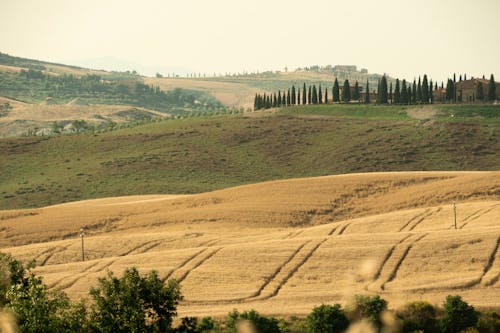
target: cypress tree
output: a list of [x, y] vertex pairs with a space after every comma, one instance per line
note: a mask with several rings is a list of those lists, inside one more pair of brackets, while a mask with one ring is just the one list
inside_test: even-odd
[[380, 81], [379, 84], [379, 89], [377, 97], [377, 103], [380, 104], [387, 104], [388, 100], [387, 81], [385, 75], [384, 75]]
[[393, 102], [393, 93], [392, 80], [390, 83], [389, 96], [390, 104], [394, 103]]
[[453, 80], [453, 84], [452, 88], [453, 90], [453, 101], [457, 102], [456, 101], [456, 85], [455, 87], [456, 81], [456, 75], [454, 72]]
[[340, 100], [339, 88], [339, 84], [337, 78], [335, 78], [334, 85], [332, 89], [332, 102], [339, 102]]
[[454, 99], [454, 84], [452, 80], [450, 79], [449, 78], [447, 83], [446, 90], [446, 100], [449, 101], [453, 101]]
[[301, 103], [300, 87], [300, 85], [297, 89], [297, 105], [300, 105]]
[[370, 102], [370, 98], [369, 85], [368, 78], [366, 84], [365, 100], [365, 104], [369, 104]]
[[464, 75], [464, 79], [466, 82], [467, 78], [467, 75], [465, 73]]
[[319, 104], [322, 104], [323, 102], [322, 91], [321, 84], [319, 84], [318, 95], [318, 100]]
[[476, 98], [477, 100], [482, 101], [484, 100], [484, 96], [483, 83], [481, 81], [477, 81], [476, 90]]
[[421, 79], [419, 75], [419, 78], [417, 86], [417, 91], [416, 102], [418, 103], [420, 103], [424, 100], [422, 100], [423, 95], [422, 97], [422, 92]]
[[271, 98], [269, 94], [266, 99], [266, 109], [272, 108], [271, 107]]
[[396, 104], [400, 104], [400, 84], [399, 79], [396, 79], [394, 94], [393, 103]]
[[462, 76], [460, 74], [459, 78], [459, 82], [463, 81], [462, 80]]
[[311, 86], [309, 86], [308, 93], [308, 101], [307, 99], [308, 104], [311, 104], [312, 100], [312, 90]]
[[278, 106], [281, 107], [282, 105], [281, 91], [279, 91], [278, 94]]
[[433, 82], [434, 81], [430, 80], [429, 89], [429, 103], [431, 103], [432, 104], [434, 99], [433, 94]]
[[401, 90], [400, 103], [403, 104], [408, 104], [408, 94], [407, 90], [406, 81], [407, 80], [403, 79], [402, 84]]
[[329, 88], [325, 87], [325, 94], [324, 103], [327, 104], [328, 104], [328, 89]]
[[481, 81], [478, 81], [476, 87], [476, 99], [480, 101], [483, 101], [484, 99], [484, 93], [483, 86]]
[[294, 85], [292, 85], [291, 96], [291, 105], [295, 105], [296, 103], [296, 93]]
[[277, 107], [278, 105], [277, 97], [276, 93], [274, 93], [273, 106], [273, 107]]
[[262, 98], [262, 102], [261, 107], [263, 109], [267, 108], [267, 97], [265, 93], [264, 93]]
[[346, 79], [344, 82], [344, 84], [342, 94], [342, 98], [344, 103], [349, 103], [351, 99], [350, 86], [349, 81]]
[[257, 110], [258, 110], [258, 96], [259, 95], [255, 94], [254, 103], [254, 111]]
[[358, 101], [360, 100], [359, 85], [357, 80], [356, 79], [353, 93], [352, 99], [353, 97], [353, 100]]
[[318, 103], [318, 99], [317, 90], [315, 85], [313, 85], [312, 92], [312, 104], [316, 104]]
[[429, 87], [426, 74], [424, 74], [421, 91], [422, 96], [421, 100], [424, 104], [428, 104], [429, 102]]
[[302, 102], [303, 105], [306, 105], [306, 85], [304, 82], [303, 86], [303, 90], [301, 91], [303, 91]]
[[282, 97], [282, 104], [283, 106], [287, 106], [286, 101], [285, 91], [284, 90]]
[[286, 102], [287, 100], [287, 105], [291, 105], [291, 101], [290, 90], [289, 88], [287, 91]]
[[490, 79], [488, 83], [488, 101], [495, 101], [496, 99], [496, 85], [495, 83], [493, 74], [491, 74]]
[[411, 96], [411, 100], [410, 104], [416, 104], [417, 100], [417, 89], [416, 80], [414, 79], [412, 92]]

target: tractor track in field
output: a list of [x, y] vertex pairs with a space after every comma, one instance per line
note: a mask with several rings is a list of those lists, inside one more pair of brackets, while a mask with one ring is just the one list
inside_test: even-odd
[[169, 279], [175, 271], [181, 269], [186, 266], [189, 262], [193, 260], [199, 255], [209, 249], [205, 248], [201, 250], [192, 255], [179, 264], [176, 268], [172, 269], [169, 273], [167, 273], [165, 277], [161, 278], [163, 283]]
[[387, 262], [392, 255], [397, 246], [399, 245], [409, 238], [413, 236], [414, 235], [411, 234], [407, 235], [401, 239], [394, 245], [389, 249], [379, 266], [376, 273], [374, 275], [372, 279], [373, 282], [377, 280], [379, 278], [384, 267]]
[[51, 252], [45, 258], [39, 265], [40, 266], [45, 266], [47, 263], [55, 254], [60, 253], [68, 249], [71, 245], [72, 244], [68, 244], [68, 245], [56, 248]]
[[385, 288], [386, 284], [392, 281], [396, 278], [398, 272], [404, 261], [410, 252], [414, 245], [428, 235], [427, 233], [416, 238], [409, 243], [401, 256], [391, 272], [386, 280], [380, 287], [381, 290], [385, 290]]
[[493, 205], [492, 207], [488, 208], [483, 211], [478, 213], [473, 216], [469, 216], [469, 217], [466, 221], [464, 218], [463, 224], [458, 228], [461, 229], [462, 229], [471, 222], [481, 217], [495, 209], [495, 208], [500, 205]]
[[200, 266], [206, 262], [220, 251], [223, 248], [218, 248], [209, 253], [209, 254], [196, 263], [193, 267], [185, 272], [177, 279], [178, 283], [180, 283], [185, 280], [190, 273]]

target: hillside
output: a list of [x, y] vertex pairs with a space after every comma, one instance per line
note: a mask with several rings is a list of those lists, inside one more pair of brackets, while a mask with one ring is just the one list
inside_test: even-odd
[[[401, 172], [342, 175], [260, 183], [190, 196], [140, 196], [91, 200], [36, 209], [0, 212], [2, 242], [0, 250], [25, 260], [35, 258], [39, 266], [35, 271], [42, 275], [49, 286], [63, 289], [73, 297], [85, 296], [89, 287], [109, 269], [118, 272], [135, 265], [143, 272], [155, 268], [163, 279], [174, 277], [180, 280], [185, 298], [180, 307], [180, 315], [223, 315], [235, 308], [242, 310], [252, 308], [264, 313], [284, 315], [308, 313], [313, 305], [336, 302], [347, 303], [353, 293], [380, 293], [394, 307], [408, 300], [423, 299], [439, 303], [448, 293], [459, 293], [479, 307], [498, 307], [500, 266], [498, 259], [500, 199], [500, 172]], [[81, 253], [78, 229], [86, 227], [86, 263], [80, 263]], [[452, 199], [457, 199], [457, 231], [453, 227]]]
[[500, 165], [499, 122], [499, 106], [453, 106], [435, 107], [433, 119], [421, 120], [410, 117], [413, 111], [420, 113], [420, 108], [343, 105], [325, 105], [317, 107], [299, 107], [273, 112], [256, 112], [239, 116], [229, 115], [175, 119], [104, 133], [59, 136], [0, 139], [0, 149], [4, 157], [0, 162], [0, 209], [44, 206], [64, 202], [93, 198], [139, 194], [191, 194], [268, 180], [359, 172], [427, 170], [498, 170]]

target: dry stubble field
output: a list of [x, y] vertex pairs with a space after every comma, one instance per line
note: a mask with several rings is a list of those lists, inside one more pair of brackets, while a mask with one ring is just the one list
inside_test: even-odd
[[[0, 211], [0, 250], [23, 260], [35, 259], [38, 265], [35, 270], [51, 288], [62, 288], [72, 297], [85, 297], [90, 286], [109, 269], [119, 274], [127, 267], [134, 266], [145, 272], [155, 268], [163, 279], [175, 278], [180, 281], [185, 298], [179, 309], [180, 315], [223, 315], [235, 307], [242, 310], [253, 308], [263, 313], [280, 315], [305, 314], [320, 303], [348, 302], [355, 293], [379, 293], [395, 307], [409, 300], [425, 299], [439, 304], [447, 294], [457, 293], [476, 306], [495, 307], [500, 306], [500, 260], [498, 250], [500, 242], [500, 172], [401, 172], [342, 175], [268, 182], [188, 196], [151, 195], [90, 200], [36, 209]], [[86, 261], [82, 263], [78, 230], [83, 225], [86, 229]], [[453, 227], [451, 201], [457, 198], [457, 231]]]

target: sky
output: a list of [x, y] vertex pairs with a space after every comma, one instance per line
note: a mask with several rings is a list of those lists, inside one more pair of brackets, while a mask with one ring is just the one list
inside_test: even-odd
[[500, 81], [500, 0], [342, 0], [263, 0], [242, 1], [236, 0], [144, 0], [138, 1], [116, 0], [0, 0], [0, 52], [18, 56], [50, 61], [101, 66], [135, 66], [145, 71], [158, 69], [163, 70], [217, 73], [292, 69], [312, 65], [352, 64], [368, 69], [370, 73], [386, 73], [394, 77], [411, 79], [417, 75], [426, 73], [436, 80], [442, 80], [456, 73], [467, 73], [469, 77], [492, 73]]

